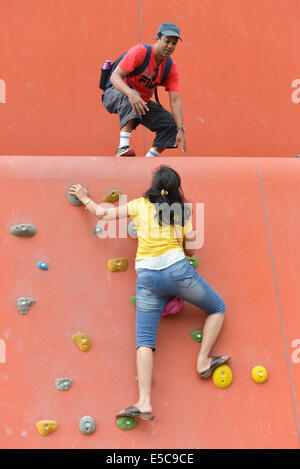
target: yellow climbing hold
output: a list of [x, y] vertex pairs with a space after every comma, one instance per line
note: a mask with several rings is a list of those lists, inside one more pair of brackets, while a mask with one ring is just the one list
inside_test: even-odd
[[58, 425], [55, 421], [51, 420], [43, 420], [36, 423], [36, 425], [37, 429], [42, 436], [46, 436], [51, 433], [57, 430]]
[[214, 370], [212, 375], [212, 379], [215, 385], [221, 388], [223, 388], [227, 387], [231, 384], [232, 380], [232, 373], [230, 367], [226, 365], [221, 365]]
[[124, 271], [127, 269], [128, 263], [127, 259], [125, 258], [118, 258], [114, 259], [109, 259], [108, 262], [108, 267], [111, 272]]
[[263, 383], [267, 380], [268, 376], [267, 370], [262, 366], [260, 365], [256, 366], [252, 369], [252, 377], [255, 382], [259, 383]]
[[119, 196], [121, 195], [121, 191], [115, 189], [110, 191], [104, 196], [105, 197], [101, 200], [104, 202], [111, 203], [113, 203], [119, 200]]
[[91, 345], [90, 340], [87, 335], [79, 332], [75, 334], [72, 337], [73, 342], [78, 346], [80, 350], [85, 351], [89, 350], [89, 349]]

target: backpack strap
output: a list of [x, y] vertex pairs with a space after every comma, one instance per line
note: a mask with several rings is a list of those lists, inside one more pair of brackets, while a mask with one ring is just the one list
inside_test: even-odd
[[[159, 85], [163, 84], [163, 83], [166, 79], [171, 69], [173, 62], [171, 57], [169, 56], [167, 56], [166, 61], [163, 72], [161, 81]], [[159, 105], [161, 105], [159, 101], [157, 89], [157, 85], [154, 92], [156, 101]]]
[[127, 75], [127, 76], [131, 77], [139, 75], [145, 70], [150, 60], [152, 48], [152, 46], [148, 44], [144, 44], [144, 47], [145, 45], [147, 51], [146, 54], [144, 61], [135, 69]]
[[169, 56], [167, 56], [166, 61], [163, 72], [162, 77], [161, 84], [165, 81], [171, 69], [173, 62], [171, 57]]

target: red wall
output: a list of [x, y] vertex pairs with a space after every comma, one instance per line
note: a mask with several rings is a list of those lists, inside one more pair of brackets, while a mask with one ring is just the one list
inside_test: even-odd
[[[81, 207], [72, 207], [67, 198], [67, 190], [72, 183], [80, 182], [87, 187], [92, 198], [99, 202], [111, 188], [119, 188], [130, 200], [141, 195], [148, 188], [157, 160], [78, 157], [39, 157], [0, 157], [0, 199], [6, 201], [1, 205], [0, 246], [0, 342], [6, 346], [6, 357], [0, 356], [0, 448], [203, 448], [299, 448], [300, 366], [299, 288], [300, 266], [299, 240], [300, 220], [299, 208], [300, 186], [299, 160], [291, 158], [168, 158], [162, 158], [181, 175], [184, 194], [190, 202], [204, 204], [204, 244], [195, 253], [200, 261], [197, 270], [220, 294], [227, 305], [224, 326], [212, 353], [231, 355], [232, 384], [226, 389], [217, 388], [212, 380], [201, 380], [196, 371], [196, 361], [200, 346], [189, 337], [191, 331], [203, 329], [205, 313], [186, 302], [178, 315], [165, 317], [160, 320], [154, 363], [152, 402], [155, 419], [151, 422], [139, 421], [135, 429], [125, 432], [117, 427], [114, 415], [137, 400], [135, 352], [135, 308], [128, 299], [135, 294], [136, 273], [134, 268], [137, 240], [129, 238], [99, 238], [93, 233], [98, 219]], [[9, 228], [18, 223], [33, 223], [38, 230], [32, 238], [14, 237]], [[46, 418], [58, 422], [58, 430], [44, 438], [37, 432], [36, 422]], [[90, 435], [82, 435], [78, 428], [79, 419], [85, 415], [91, 415], [96, 421], [96, 432]], [[86, 333], [92, 342], [90, 350], [82, 353], [71, 340], [76, 331]], [[109, 272], [106, 261], [117, 257], [127, 257], [129, 268], [124, 272]], [[263, 385], [252, 381], [251, 371], [256, 364], [265, 366], [270, 377]], [[17, 298], [22, 296], [34, 297], [37, 301], [24, 316], [17, 311]], [[69, 391], [57, 391], [54, 379], [67, 376], [74, 381]], [[41, 259], [48, 263], [49, 271], [39, 270], [36, 265]], [[193, 204], [193, 228], [199, 221]]]
[[[102, 106], [98, 87], [100, 68], [106, 58], [113, 59], [138, 41], [151, 42], [159, 24], [165, 21], [173, 21], [180, 25], [184, 41], [179, 44], [174, 56], [181, 73], [181, 94], [187, 131], [188, 156], [292, 156], [299, 153], [300, 141], [298, 126], [300, 111], [299, 23], [300, 5], [298, 0], [201, 0], [196, 1], [156, 0], [112, 0], [108, 1], [94, 0], [1, 0], [0, 24], [0, 155], [90, 155], [105, 156], [114, 155], [119, 139], [118, 117], [108, 114]], [[140, 127], [135, 133], [132, 141], [139, 156], [152, 144], [152, 136]], [[165, 153], [171, 156], [183, 155], [179, 149]], [[161, 99], [167, 105], [167, 96]], [[161, 88], [160, 96], [165, 94]]]

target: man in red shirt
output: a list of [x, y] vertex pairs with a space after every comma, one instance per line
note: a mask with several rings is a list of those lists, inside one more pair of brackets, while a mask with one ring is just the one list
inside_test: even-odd
[[[145, 157], [156, 157], [166, 149], [177, 147], [180, 142], [183, 152], [186, 153], [186, 144], [183, 123], [182, 105], [179, 93], [179, 75], [176, 63], [173, 60], [171, 68], [165, 81], [161, 83], [162, 76], [167, 57], [173, 53], [177, 45], [179, 39], [181, 40], [179, 27], [172, 23], [163, 23], [158, 30], [156, 40], [152, 48], [149, 62], [146, 68], [140, 75], [130, 77], [126, 76], [144, 62], [147, 51], [143, 44], [139, 44], [131, 48], [117, 66], [113, 72], [110, 79], [112, 86], [105, 90], [103, 97], [103, 103], [108, 112], [119, 114], [120, 124], [120, 141], [119, 148], [116, 152], [116, 157], [135, 156], [135, 152], [130, 146], [131, 133], [140, 123], [156, 134], [152, 146]], [[159, 104], [151, 100], [154, 90], [160, 83], [169, 93], [171, 112], [167, 111]]]

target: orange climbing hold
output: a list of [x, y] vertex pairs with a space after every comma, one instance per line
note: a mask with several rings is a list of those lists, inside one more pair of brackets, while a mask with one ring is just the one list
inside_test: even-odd
[[37, 429], [42, 436], [46, 436], [51, 433], [57, 430], [58, 426], [57, 422], [56, 422], [52, 420], [41, 420], [43, 421], [38, 421], [36, 424]]
[[109, 259], [108, 262], [108, 267], [111, 272], [124, 271], [126, 271], [128, 266], [128, 262], [126, 258], [118, 258], [114, 259]]
[[88, 351], [91, 345], [90, 340], [87, 335], [79, 332], [75, 334], [72, 337], [73, 342], [78, 346], [81, 351]]

